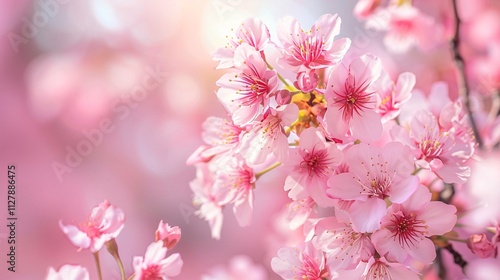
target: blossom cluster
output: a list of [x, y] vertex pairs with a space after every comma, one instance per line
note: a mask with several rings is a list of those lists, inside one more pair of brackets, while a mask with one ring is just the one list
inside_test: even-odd
[[[478, 147], [470, 121], [467, 100], [450, 98], [446, 83], [436, 83], [427, 95], [415, 89], [417, 77], [413, 73], [404, 72], [392, 78], [379, 57], [369, 53], [354, 57], [349, 52], [351, 42], [350, 38], [338, 38], [342, 21], [338, 15], [324, 14], [309, 28], [303, 29], [297, 19], [287, 16], [277, 24], [277, 40], [271, 37], [268, 27], [258, 18], [246, 18], [232, 33], [226, 46], [217, 50], [213, 55], [218, 64], [217, 68], [226, 71], [217, 82], [216, 96], [227, 112], [227, 118], [209, 117], [203, 124], [203, 145], [192, 154], [187, 163], [196, 167], [196, 176], [190, 186], [194, 194], [193, 204], [200, 206], [196, 214], [208, 222], [213, 238], [220, 239], [224, 207], [231, 207], [239, 225], [244, 226], [251, 224], [255, 190], [259, 178], [272, 170], [284, 174], [283, 190], [288, 194], [289, 202], [286, 212], [286, 221], [291, 231], [301, 231], [303, 238], [293, 246], [282, 247], [271, 261], [272, 270], [284, 279], [416, 279], [436, 258], [436, 249], [448, 246], [456, 234], [457, 207], [449, 202], [453, 196], [444, 191], [466, 183], [471, 174], [470, 166]], [[383, 9], [380, 1], [358, 1], [355, 12], [360, 18], [385, 24], [386, 35], [385, 42], [394, 51], [403, 52], [415, 43], [437, 42], [419, 37], [439, 34], [428, 30], [433, 28], [433, 21], [406, 1], [396, 1]], [[493, 230], [495, 236], [489, 241], [485, 234], [472, 235], [467, 243], [472, 252], [482, 257], [497, 256], [498, 227]], [[479, 111], [475, 117], [485, 116]]]
[[[167, 280], [180, 274], [183, 263], [179, 253], [170, 254], [167, 258], [167, 251], [173, 248], [179, 241], [181, 237], [181, 232], [180, 228], [176, 226], [172, 227], [162, 221], [161, 220], [154, 235], [156, 240], [147, 247], [144, 257], [138, 256], [134, 257], [132, 262], [134, 273], [130, 276], [126, 278], [124, 268], [118, 252], [118, 246], [115, 239], [123, 229], [125, 217], [123, 211], [105, 200], [92, 210], [90, 214], [86, 220], [78, 225], [64, 225], [60, 220], [60, 227], [63, 232], [69, 239], [72, 244], [82, 250], [87, 249], [95, 256], [99, 279], [102, 279], [99, 261], [99, 252], [104, 246], [117, 262], [123, 279], [143, 280], [154, 279], [160, 279]], [[46, 276], [45, 280], [90, 280], [88, 269], [79, 265], [65, 264], [57, 271], [51, 267]]]

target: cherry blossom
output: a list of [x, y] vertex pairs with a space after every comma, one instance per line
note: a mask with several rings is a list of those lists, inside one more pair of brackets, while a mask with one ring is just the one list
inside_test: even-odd
[[235, 51], [241, 44], [247, 44], [254, 48], [257, 51], [262, 51], [269, 42], [270, 40], [270, 34], [267, 27], [260, 19], [254, 18], [247, 18], [240, 25], [234, 35], [236, 37], [230, 36], [232, 37], [226, 36], [229, 40], [228, 44], [223, 48], [219, 48], [213, 55], [214, 60], [219, 61], [218, 69], [229, 68], [234, 67], [233, 59]]
[[177, 226], [172, 227], [167, 224], [169, 223], [165, 223], [161, 220], [156, 231], [155, 232], [155, 240], [158, 241], [163, 241], [163, 245], [168, 249], [172, 249], [179, 241], [181, 237], [181, 229]]
[[318, 222], [315, 229], [316, 238], [312, 241], [315, 246], [325, 252], [328, 266], [331, 271], [335, 271], [339, 269], [346, 269], [349, 267], [355, 266], [361, 261], [367, 262], [374, 254], [374, 248], [368, 236], [358, 232], [354, 231], [351, 225], [337, 220], [335, 217], [325, 218]]
[[410, 257], [418, 261], [425, 263], [430, 263], [435, 259], [436, 255], [434, 244], [428, 237], [435, 235], [441, 235], [452, 230], [457, 220], [455, 206], [446, 204], [439, 201], [430, 201], [432, 195], [426, 187], [420, 186], [410, 198], [401, 204], [397, 203], [392, 204], [388, 209], [387, 215], [381, 220], [381, 229], [372, 234], [371, 239], [376, 249], [382, 256], [386, 256], [387, 259], [403, 263]]
[[133, 280], [141, 280], [158, 279], [167, 280], [180, 274], [183, 262], [178, 253], [176, 253], [166, 257], [167, 252], [167, 248], [164, 246], [163, 241], [158, 241], [150, 244], [147, 249], [144, 257], [140, 256], [133, 257], [134, 276]]
[[190, 187], [194, 194], [193, 201], [193, 205], [198, 205], [201, 207], [195, 213], [195, 214], [209, 223], [212, 237], [216, 239], [220, 239], [220, 234], [223, 222], [222, 205], [220, 204], [220, 200], [217, 196], [213, 187], [214, 180], [208, 165], [207, 163], [196, 164], [196, 178], [190, 182]]
[[279, 61], [280, 65], [296, 68], [303, 66], [307, 68], [314, 69], [325, 68], [339, 63], [349, 48], [351, 43], [350, 39], [344, 38], [334, 41], [334, 37], [340, 33], [340, 28], [341, 20], [337, 15], [325, 14], [318, 19], [313, 25], [309, 31], [305, 31], [301, 28], [297, 19], [288, 16], [278, 23], [277, 29], [278, 31], [278, 37], [283, 46], [283, 56]]
[[392, 82], [386, 72], [382, 71], [380, 79], [378, 81], [380, 90], [377, 96], [377, 109], [382, 118], [382, 122], [386, 122], [397, 117], [401, 110], [401, 106], [410, 99], [412, 90], [415, 85], [416, 79], [415, 75], [409, 72], [401, 73], [398, 77], [396, 83]]
[[387, 31], [384, 41], [385, 46], [391, 51], [397, 53], [407, 52], [412, 47], [416, 45], [425, 50], [429, 50], [442, 40], [443, 32], [443, 28], [435, 22], [433, 18], [423, 13], [417, 8], [411, 5], [405, 4], [400, 5], [394, 5], [376, 12], [366, 23], [367, 28], [371, 28], [377, 30], [383, 30]]
[[234, 157], [225, 157], [215, 162], [217, 170], [214, 177], [214, 188], [219, 198], [219, 205], [225, 205], [230, 203], [234, 203], [233, 210], [240, 226], [245, 226], [251, 223], [253, 208], [253, 202], [254, 198], [253, 193], [253, 187], [256, 179], [253, 169], [249, 167], [241, 157], [238, 156]]
[[265, 62], [262, 58], [260, 54], [247, 44], [241, 44], [235, 51], [234, 64], [239, 71], [225, 74], [215, 83], [221, 87], [217, 92], [217, 96], [222, 103], [227, 107], [231, 114], [233, 121], [236, 125], [245, 125], [254, 120], [266, 109], [268, 108], [271, 94], [275, 92], [278, 84], [275, 70], [268, 70]]
[[459, 141], [454, 137], [453, 132], [441, 131], [437, 121], [434, 115], [427, 111], [418, 111], [411, 122], [409, 131], [402, 127], [398, 126], [394, 126], [391, 131], [393, 138], [412, 147], [415, 153], [416, 163], [419, 167], [432, 170], [433, 172], [447, 183], [464, 183], [470, 175], [470, 167], [466, 165], [466, 156], [468, 148], [464, 142]]
[[290, 150], [290, 155], [284, 166], [289, 169], [289, 174], [286, 179], [285, 184], [285, 191], [290, 191], [289, 195], [293, 200], [303, 199], [310, 195], [316, 203], [323, 207], [329, 204], [332, 205], [331, 199], [326, 196], [327, 181], [333, 174], [334, 168], [342, 162], [343, 158], [343, 154], [334, 143], [330, 143], [326, 142], [324, 136], [315, 129], [312, 128], [302, 131], [298, 148]]
[[347, 66], [342, 63], [334, 68], [329, 78], [325, 94], [328, 102], [328, 107], [323, 120], [325, 126], [327, 131], [331, 136], [342, 140], [348, 132], [355, 138], [367, 141], [373, 141], [380, 137], [382, 130], [381, 116], [375, 111], [376, 101], [376, 90], [372, 86], [379, 77], [382, 69], [380, 59], [371, 55], [364, 55], [355, 59]]
[[381, 148], [362, 143], [351, 147], [346, 153], [346, 162], [350, 163], [349, 168], [349, 172], [339, 174], [332, 176], [328, 182], [329, 188], [326, 192], [335, 197], [346, 200], [353, 200], [353, 203], [346, 211], [352, 221], [354, 229], [359, 232], [372, 232], [380, 227], [380, 221], [386, 214], [386, 204], [385, 199], [389, 198], [391, 202], [401, 203], [408, 199], [417, 188], [419, 181], [418, 177], [411, 175], [413, 171], [413, 162], [410, 149], [402, 144], [395, 142], [391, 142]]
[[328, 277], [328, 271], [325, 266], [325, 258], [322, 252], [316, 249], [308, 242], [305, 249], [301, 250], [297, 248], [285, 247], [278, 250], [278, 257], [274, 257], [271, 262], [271, 266], [274, 272], [276, 272], [281, 277], [286, 280], [304, 279], [317, 280], [322, 280], [322, 278]]
[[239, 153], [251, 164], [257, 164], [264, 163], [269, 155], [273, 155], [279, 161], [284, 161], [288, 155], [288, 142], [287, 137], [285, 134], [285, 126], [290, 124], [297, 119], [298, 111], [296, 106], [291, 105], [279, 110], [275, 110], [271, 108], [263, 117], [262, 121], [257, 121], [252, 124], [252, 128], [243, 135], [240, 146]]
[[73, 245], [81, 249], [88, 249], [94, 253], [98, 251], [103, 247], [105, 243], [117, 237], [123, 229], [125, 217], [122, 210], [112, 205], [106, 200], [92, 210], [87, 220], [77, 226], [71, 225], [65, 226], [60, 220], [59, 225], [61, 229], [68, 237]]
[[467, 247], [476, 255], [481, 258], [488, 258], [493, 256], [496, 257], [497, 255], [497, 245], [493, 242], [489, 241], [485, 233], [481, 234], [475, 234], [471, 235], [467, 241]]

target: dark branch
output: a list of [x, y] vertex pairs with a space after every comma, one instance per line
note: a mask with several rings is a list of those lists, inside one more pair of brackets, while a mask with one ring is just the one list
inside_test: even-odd
[[461, 22], [458, 13], [457, 5], [456, 0], [452, 0], [452, 4], [454, 13], [455, 21], [455, 28], [454, 35], [451, 41], [451, 48], [455, 63], [459, 71], [459, 95], [463, 98], [465, 107], [466, 108], [469, 120], [474, 136], [479, 148], [483, 148], [483, 142], [473, 116], [472, 113], [470, 101], [470, 91], [465, 72], [465, 63], [463, 58], [459, 50], [460, 42], [460, 26]]

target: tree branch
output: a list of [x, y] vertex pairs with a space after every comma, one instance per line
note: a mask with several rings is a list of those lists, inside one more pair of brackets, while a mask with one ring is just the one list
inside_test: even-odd
[[483, 148], [483, 142], [472, 113], [470, 101], [470, 91], [465, 72], [465, 63], [463, 58], [459, 50], [460, 42], [460, 26], [461, 22], [458, 13], [457, 5], [456, 0], [452, 0], [452, 3], [455, 20], [455, 29], [453, 37], [450, 42], [453, 56], [459, 72], [459, 95], [463, 98], [465, 107], [467, 111], [468, 117], [474, 136], [479, 148]]

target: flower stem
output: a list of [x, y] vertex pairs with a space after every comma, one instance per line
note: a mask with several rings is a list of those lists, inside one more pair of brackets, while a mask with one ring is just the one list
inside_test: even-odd
[[[276, 72], [278, 77], [282, 83], [286, 86], [289, 91], [294, 91], [295, 88], [291, 87], [285, 79], [277, 72]], [[269, 70], [274, 70], [274, 68], [269, 64], [265, 58], [265, 57], [263, 58]]]
[[96, 263], [97, 273], [98, 271], [98, 276], [99, 280], [102, 280], [102, 275], [100, 263], [99, 259], [99, 255], [98, 250], [97, 252], [93, 253], [95, 262]]
[[259, 172], [255, 175], [256, 179], [258, 179], [263, 175], [274, 169], [282, 164], [281, 162], [278, 162], [265, 169]]
[[124, 268], [123, 264], [119, 256], [118, 250], [118, 246], [115, 239], [113, 238], [105, 244], [108, 251], [114, 258], [116, 261], [119, 267], [121, 275], [121, 279], [124, 280], [126, 279]]
[[120, 271], [122, 280], [125, 280], [126, 279], [124, 267], [122, 262], [120, 258], [118, 257], [117, 256], [116, 260], [118, 264]]

